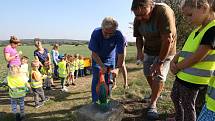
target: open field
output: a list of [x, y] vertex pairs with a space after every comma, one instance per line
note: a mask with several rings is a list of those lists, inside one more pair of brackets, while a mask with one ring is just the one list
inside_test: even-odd
[[[83, 78], [79, 78], [76, 82], [77, 86], [75, 87], [69, 87], [69, 92], [61, 92], [59, 89], [60, 82], [56, 79], [55, 84], [58, 85], [55, 90], [49, 91], [45, 91], [46, 95], [52, 99], [42, 107], [38, 109], [34, 108], [33, 98], [30, 94], [25, 98], [26, 104], [26, 121], [75, 121], [75, 117], [73, 111], [82, 106], [91, 102], [91, 95], [90, 91], [91, 83], [91, 74]], [[135, 46], [129, 46], [127, 49], [127, 56], [126, 61], [128, 72], [129, 89], [124, 91], [123, 86], [123, 81], [121, 73], [117, 79], [117, 88], [113, 92], [113, 98], [120, 101], [123, 105], [125, 109], [125, 115], [122, 121], [141, 121], [145, 120], [145, 114], [147, 103], [143, 102], [142, 99], [145, 95], [149, 95], [150, 91], [149, 87], [147, 83], [143, 74], [142, 67], [135, 64], [135, 54], [136, 50]], [[174, 78], [170, 73], [167, 80], [165, 89], [162, 94], [162, 98], [158, 101], [158, 110], [161, 116], [161, 120], [165, 120], [165, 116], [166, 117], [174, 112], [172, 103], [169, 96]], [[10, 101], [8, 97], [7, 93], [4, 89], [0, 88], [0, 121], [12, 121], [12, 116], [10, 106]], [[88, 50], [86, 45], [80, 46], [64, 45], [60, 47], [60, 53], [66, 53], [71, 54], [78, 53], [82, 55], [90, 57], [90, 51]], [[24, 55], [28, 56], [31, 60], [33, 57], [33, 52], [36, 48], [33, 46], [22, 46], [17, 49], [22, 51]], [[0, 79], [2, 80], [6, 75], [6, 64], [3, 58], [2, 52], [3, 48], [1, 48], [0, 55]], [[43, 46], [50, 50], [52, 48], [48, 45]]]

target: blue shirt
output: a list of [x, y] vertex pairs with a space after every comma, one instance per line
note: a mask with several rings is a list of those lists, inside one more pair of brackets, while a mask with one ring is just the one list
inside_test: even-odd
[[91, 51], [95, 52], [100, 58], [103, 63], [110, 63], [107, 61], [115, 61], [116, 52], [118, 54], [122, 54], [124, 52], [124, 48], [125, 40], [122, 34], [119, 30], [116, 30], [115, 34], [111, 37], [107, 39], [105, 39], [102, 33], [102, 29], [100, 28], [96, 28], [93, 32], [91, 36], [91, 38], [88, 47]]
[[48, 57], [48, 53], [49, 53], [47, 49], [45, 47], [44, 49], [44, 53], [43, 54], [41, 53], [37, 50], [34, 51], [34, 56], [37, 56], [39, 60], [43, 65], [44, 63]]

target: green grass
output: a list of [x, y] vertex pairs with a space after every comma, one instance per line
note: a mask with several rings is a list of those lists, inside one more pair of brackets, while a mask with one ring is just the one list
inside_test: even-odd
[[[45, 93], [52, 99], [44, 105], [46, 106], [36, 110], [33, 106], [32, 97], [26, 97], [26, 111], [27, 121], [72, 121], [76, 119], [73, 113], [74, 111], [82, 106], [91, 102], [91, 95], [90, 91], [91, 83], [91, 75], [77, 81], [77, 85], [75, 88], [71, 88], [70, 92], [66, 93], [63, 93], [59, 90], [49, 91]], [[144, 119], [144, 115], [142, 115], [147, 105], [139, 101], [146, 95], [150, 95], [150, 89], [146, 80], [143, 74], [142, 67], [135, 65], [136, 50], [135, 46], [128, 46], [127, 49], [127, 53], [126, 62], [128, 71], [128, 75], [129, 89], [125, 90], [123, 88], [123, 81], [121, 73], [117, 80], [117, 86], [116, 90], [113, 90], [112, 97], [122, 102], [128, 100], [134, 100], [133, 102], [124, 105], [126, 111], [124, 121], [131, 121], [135, 120], [138, 121]], [[163, 119], [170, 114], [174, 112], [172, 103], [170, 97], [170, 92], [172, 87], [172, 83], [174, 79], [173, 75], [169, 74], [166, 82], [164, 91], [162, 93], [163, 98], [158, 101], [158, 109], [160, 114]], [[0, 88], [0, 121], [12, 121], [12, 117], [9, 100], [4, 88]], [[60, 48], [60, 53], [74, 54], [78, 53], [87, 57], [91, 57], [91, 52], [88, 50], [87, 45], [80, 46], [66, 45], [61, 45]], [[7, 73], [6, 63], [3, 57], [3, 48], [1, 47], [2, 51], [0, 51], [0, 79], [3, 80]], [[36, 48], [33, 46], [22, 46], [17, 49], [22, 51], [24, 55], [28, 56], [32, 61], [33, 57], [33, 52]], [[49, 45], [43, 45], [50, 50], [53, 48]], [[135, 116], [136, 118], [129, 117], [131, 115]], [[58, 84], [59, 86], [59, 82], [55, 82]]]

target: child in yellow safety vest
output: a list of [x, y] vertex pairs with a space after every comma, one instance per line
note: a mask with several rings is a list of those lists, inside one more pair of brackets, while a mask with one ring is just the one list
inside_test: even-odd
[[[31, 82], [30, 82], [34, 96], [35, 108], [40, 108], [38, 107], [44, 106], [42, 105], [50, 99], [47, 97], [45, 97], [44, 91], [42, 87], [43, 85], [43, 79], [47, 78], [47, 75], [43, 75], [39, 72], [38, 67], [39, 69], [40, 64], [38, 60], [34, 60], [33, 62], [32, 60], [31, 67], [32, 67], [31, 74]], [[42, 102], [40, 102], [39, 97], [41, 98]]]
[[68, 80], [69, 84], [73, 85], [74, 87], [75, 85], [74, 80], [75, 82], [74, 75], [75, 70], [74, 63], [74, 57], [70, 56], [68, 59], [68, 64], [67, 62], [68, 68], [67, 66], [68, 74]]
[[[9, 70], [8, 76], [6, 78], [3, 82], [4, 84], [8, 85], [9, 89], [9, 94], [11, 98], [11, 103], [12, 111], [15, 117], [15, 119], [20, 121], [20, 120], [24, 119], [25, 116], [24, 111], [24, 96], [25, 98], [27, 91], [28, 93], [30, 89], [31, 91], [30, 85], [28, 83], [28, 79], [26, 79], [25, 74], [20, 71], [20, 67], [18, 66], [12, 65]], [[17, 113], [17, 103], [19, 104], [20, 108], [20, 113]]]
[[75, 54], [74, 57], [74, 61], [75, 73], [74, 71], [75, 79], [79, 78], [78, 77], [78, 73], [79, 67], [79, 54]]
[[[183, 14], [189, 21], [192, 24], [196, 27], [190, 34], [185, 42], [183, 47], [181, 51], [177, 54], [175, 56], [171, 62], [170, 67], [172, 73], [176, 75], [171, 94], [171, 98], [174, 104], [175, 110], [175, 118], [170, 120], [183, 121], [196, 121], [199, 113], [204, 104], [205, 93], [207, 94], [206, 99], [210, 94], [211, 98], [215, 98], [215, 93], [211, 93], [212, 90], [208, 89], [208, 93], [207, 90], [208, 83], [210, 88], [211, 80], [214, 80], [215, 60], [215, 26], [215, 0], [183, 0], [181, 5], [181, 9]], [[197, 121], [215, 121], [215, 116], [209, 111], [211, 107], [206, 105], [209, 110], [204, 107], [202, 113]], [[206, 104], [208, 104], [210, 100], [206, 100]], [[215, 102], [211, 105], [215, 106]]]
[[84, 77], [84, 57], [80, 55], [79, 58], [79, 69], [80, 77]]
[[49, 61], [50, 60], [45, 61], [44, 66], [42, 66], [40, 72], [41, 70], [41, 74], [46, 75], [48, 76], [44, 79], [45, 83], [44, 81], [45, 85], [45, 89], [47, 90], [51, 90], [51, 86], [53, 81], [52, 75], [53, 73], [51, 65]]
[[61, 87], [62, 85], [61, 91], [63, 91], [67, 92], [68, 90], [65, 86], [65, 80], [67, 76], [67, 72], [66, 61], [64, 55], [59, 55], [60, 62], [56, 65], [58, 65], [58, 69], [59, 77], [61, 81]]

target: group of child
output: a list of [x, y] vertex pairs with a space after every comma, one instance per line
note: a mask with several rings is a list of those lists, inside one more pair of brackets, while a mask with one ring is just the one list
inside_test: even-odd
[[[49, 98], [45, 96], [43, 88], [47, 89], [51, 89], [51, 85], [53, 84], [52, 71], [53, 73], [51, 64], [48, 60], [43, 64], [45, 65], [41, 66], [39, 60], [33, 60], [31, 63], [31, 70], [29, 74], [28, 66], [28, 62], [29, 58], [25, 56], [22, 56], [21, 61], [21, 66], [14, 65], [10, 65], [8, 74], [2, 84], [8, 86], [9, 88], [9, 94], [11, 98], [11, 103], [12, 111], [15, 117], [16, 121], [20, 121], [25, 117], [24, 110], [24, 98], [28, 92], [33, 93], [34, 97], [35, 108], [38, 108], [44, 105], [45, 102], [49, 100]], [[65, 92], [69, 90], [65, 87], [71, 85], [75, 86], [74, 80], [78, 78], [78, 76], [84, 77], [84, 58], [83, 56], [79, 56], [79, 54], [75, 54], [74, 56], [64, 54], [66, 55], [59, 55], [60, 62], [59, 60], [58, 65], [58, 76], [61, 81], [61, 90]], [[17, 102], [20, 106], [20, 113], [17, 113]]]
[[[11, 103], [12, 111], [15, 117], [16, 121], [20, 121], [25, 117], [24, 110], [24, 98], [28, 92], [33, 93], [34, 96], [35, 108], [37, 108], [41, 107], [44, 103], [45, 102], [49, 100], [49, 98], [45, 96], [43, 88], [43, 79], [44, 79], [48, 76], [46, 75], [42, 75], [40, 71], [38, 70], [40, 66], [40, 64], [38, 60], [36, 60], [32, 61], [31, 66], [31, 71], [29, 75], [28, 66], [28, 57], [24, 56], [21, 59], [21, 66], [14, 65], [10, 65], [7, 77], [5, 79], [2, 84], [5, 85], [7, 85], [9, 88], [9, 94], [11, 98]], [[17, 113], [17, 103], [19, 104], [20, 108], [20, 113]], [[40, 96], [41, 100], [39, 98]]]
[[85, 76], [84, 71], [84, 57], [79, 55], [80, 54], [75, 54], [74, 56], [65, 54], [59, 56], [60, 62], [58, 62], [58, 75], [61, 81], [62, 91], [68, 91], [66, 87], [70, 85], [75, 86], [75, 79], [77, 79], [80, 75], [80, 77], [84, 77]]

